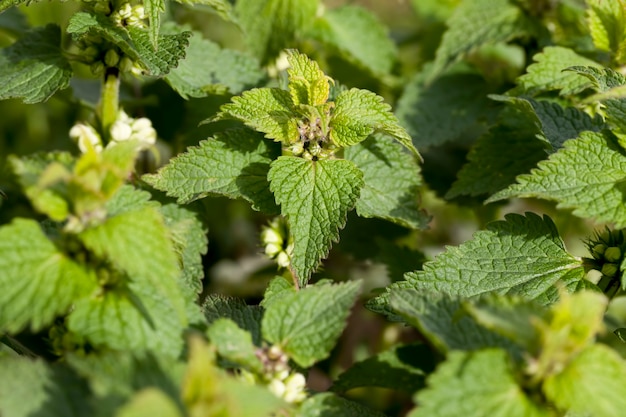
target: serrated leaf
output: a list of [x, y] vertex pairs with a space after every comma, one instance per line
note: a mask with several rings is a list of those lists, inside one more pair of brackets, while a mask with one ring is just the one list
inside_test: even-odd
[[410, 417], [484, 417], [549, 417], [553, 415], [547, 408], [543, 408], [527, 395], [522, 387], [518, 386], [512, 364], [506, 353], [501, 350], [489, 349], [476, 352], [451, 352], [444, 363], [428, 379], [429, 388], [419, 392], [416, 397], [419, 406], [410, 413]]
[[592, 218], [599, 222], [613, 222], [618, 229], [626, 226], [626, 208], [623, 203], [626, 158], [625, 151], [617, 144], [616, 139], [609, 131], [602, 132], [583, 132], [579, 138], [565, 141], [563, 149], [551, 155], [549, 159], [538, 164], [538, 167], [526, 175], [520, 175], [517, 179], [517, 183], [494, 195], [487, 201], [492, 201], [513, 196], [526, 197], [536, 197], [556, 201], [557, 207], [573, 209], [575, 215], [585, 218]]
[[151, 41], [149, 32], [141, 28], [131, 27], [127, 29], [117, 25], [105, 15], [82, 12], [73, 15], [68, 25], [67, 31], [76, 40], [80, 40], [90, 35], [101, 37], [119, 47], [124, 54], [128, 55], [131, 59], [142, 63], [150, 75], [159, 76], [167, 74], [170, 70], [178, 65], [179, 60], [185, 56], [185, 50], [188, 45], [191, 32], [183, 32], [173, 35], [158, 35], [156, 49]]
[[599, 0], [586, 0], [587, 8], [587, 20], [591, 37], [596, 48], [600, 50], [612, 53], [619, 63], [623, 60], [626, 49], [626, 2], [622, 0], [616, 0], [607, 2]]
[[480, 46], [489, 43], [507, 42], [513, 39], [529, 34], [532, 30], [532, 25], [521, 8], [507, 0], [473, 0], [462, 2], [454, 11], [452, 15], [447, 21], [448, 30], [444, 34], [440, 45], [437, 51], [432, 75], [437, 75], [447, 68], [450, 64], [463, 57], [463, 55]]
[[0, 12], [2, 12], [14, 6], [18, 6], [18, 5], [26, 3], [27, 4], [33, 2], [33, 0], [0, 0]]
[[45, 101], [58, 91], [67, 88], [73, 72], [71, 66], [61, 51], [61, 31], [58, 25], [50, 24], [44, 27], [35, 28], [25, 33], [19, 40], [9, 47], [0, 50], [0, 99], [19, 98], [25, 103], [35, 103]]
[[419, 189], [421, 183], [420, 174], [420, 168], [416, 160], [410, 155], [403, 151], [402, 147], [387, 136], [379, 135], [374, 135], [362, 142], [345, 150], [345, 158], [355, 164], [363, 173], [364, 184], [356, 205], [357, 214], [364, 217], [376, 217], [391, 221], [406, 227], [417, 229], [426, 228], [429, 218], [419, 207], [420, 200]]
[[518, 77], [517, 82], [521, 94], [534, 95], [545, 91], [560, 90], [560, 95], [573, 95], [585, 89], [588, 85], [588, 81], [574, 73], [563, 70], [573, 66], [584, 66], [601, 67], [601, 65], [594, 61], [577, 54], [572, 50], [567, 48], [556, 46], [545, 47], [545, 49], [533, 57], [535, 63], [528, 66], [526, 74]]
[[589, 347], [582, 352], [575, 358], [560, 372], [546, 378], [542, 387], [546, 397], [562, 410], [566, 410], [601, 417], [610, 417], [621, 414], [626, 406], [626, 363], [617, 353], [604, 345], [597, 344]]
[[330, 124], [330, 138], [335, 144], [341, 147], [352, 146], [364, 140], [372, 133], [377, 132], [389, 134], [419, 157], [419, 154], [413, 145], [410, 137], [404, 128], [400, 126], [398, 119], [391, 111], [391, 107], [383, 101], [383, 98], [370, 91], [353, 88], [342, 92], [336, 97], [334, 110]]
[[528, 299], [534, 299], [543, 304], [549, 304], [557, 298], [556, 282], [575, 287], [584, 277], [585, 273], [581, 261], [567, 252], [555, 226], [551, 219], [528, 212], [525, 216], [517, 214], [507, 214], [504, 221], [496, 221], [488, 224], [486, 230], [475, 233], [472, 239], [457, 247], [451, 247], [431, 261], [424, 264], [424, 270], [407, 273], [404, 277], [412, 287], [421, 290], [442, 292], [457, 296], [470, 297], [490, 292], [496, 292], [502, 294], [517, 294]]
[[278, 55], [281, 50], [294, 46], [294, 42], [310, 23], [315, 15], [319, 4], [319, 0], [238, 0], [235, 6], [235, 12], [244, 31], [246, 44], [250, 51], [264, 64], [268, 63]]
[[261, 321], [263, 314], [263, 309], [258, 306], [247, 306], [244, 300], [236, 298], [214, 294], [210, 294], [205, 300], [202, 306], [202, 309], [209, 324], [213, 323], [220, 318], [227, 318], [233, 320], [239, 327], [248, 331], [252, 336], [252, 340], [256, 346], [261, 346]]
[[401, 124], [406, 127], [417, 148], [440, 145], [458, 139], [472, 130], [481, 129], [481, 123], [486, 121], [492, 114], [491, 103], [486, 96], [493, 90], [478, 73], [458, 72], [447, 73], [428, 84], [429, 71], [421, 71], [408, 84], [398, 102], [396, 113]]
[[479, 325], [468, 315], [463, 310], [461, 299], [457, 297], [452, 297], [445, 294], [428, 291], [419, 291], [410, 287], [405, 283], [398, 282], [398, 285], [392, 286], [388, 299], [388, 305], [384, 308], [394, 314], [393, 318], [397, 318], [418, 329], [440, 352], [445, 353], [456, 350], [476, 350], [488, 347], [502, 347], [517, 356], [520, 350], [505, 338]]
[[245, 91], [241, 96], [233, 97], [232, 102], [222, 106], [219, 113], [212, 120], [233, 119], [239, 120], [253, 129], [264, 133], [266, 138], [289, 143], [299, 138], [296, 120], [294, 119], [295, 109], [289, 91], [273, 88], [262, 88]]
[[354, 303], [360, 291], [361, 283], [357, 281], [338, 284], [325, 284], [306, 287], [297, 292], [286, 295], [268, 306], [263, 317], [262, 326], [263, 336], [268, 342], [279, 345], [299, 366], [308, 367], [328, 356], [345, 326], [351, 307]]
[[30, 329], [37, 331], [50, 324], [57, 316], [68, 312], [70, 307], [78, 298], [89, 294], [96, 289], [95, 277], [60, 250], [45, 234], [36, 221], [16, 218], [12, 223], [0, 227], [0, 267], [2, 271], [0, 275], [0, 332], [17, 333], [29, 325]]
[[259, 135], [247, 129], [238, 129], [217, 133], [215, 137], [202, 142], [196, 147], [188, 148], [187, 152], [177, 156], [156, 174], [143, 176], [143, 179], [156, 188], [166, 192], [168, 196], [176, 197], [181, 204], [187, 203], [207, 195], [221, 195], [231, 198], [243, 198], [252, 204], [253, 208], [268, 213], [276, 213], [277, 209], [270, 192], [267, 177], [270, 164], [276, 155], [276, 150]]
[[34, 360], [24, 357], [9, 356], [5, 357], [0, 356], [0, 415], [15, 417], [30, 417], [35, 416], [58, 417], [81, 417], [94, 414], [93, 406], [90, 402], [90, 393], [83, 381], [68, 369], [58, 364], [49, 366], [41, 359]]
[[165, 11], [165, 0], [144, 0], [143, 4], [145, 11], [146, 16], [148, 17], [149, 23], [149, 37], [153, 47], [156, 49], [158, 48], [158, 37], [160, 29], [160, 25], [161, 21], [160, 17], [161, 13]]
[[146, 191], [138, 189], [129, 184], [126, 184], [121, 186], [115, 194], [106, 202], [105, 207], [107, 215], [110, 217], [147, 207], [159, 208], [160, 204], [156, 201], [151, 200], [151, 194]]
[[257, 374], [262, 374], [263, 370], [263, 364], [256, 354], [256, 348], [253, 343], [251, 334], [247, 331], [241, 328], [233, 321], [227, 318], [220, 318], [211, 323], [207, 331], [207, 334], [210, 340], [215, 346], [218, 353], [221, 357], [229, 361], [245, 368]]
[[175, 401], [160, 390], [156, 388], [147, 388], [136, 393], [132, 399], [117, 411], [114, 417], [149, 417], [157, 415], [161, 417], [183, 417], [181, 411]]
[[266, 76], [255, 59], [238, 51], [220, 48], [216, 43], [203, 38], [200, 33], [194, 32], [189, 41], [189, 46], [186, 51], [185, 58], [179, 61], [178, 66], [170, 71], [165, 80], [185, 99], [192, 97], [207, 97], [215, 85], [225, 86], [230, 93], [237, 94], [244, 90], [256, 86]]
[[362, 68], [366, 69], [372, 74], [380, 77], [390, 73], [397, 58], [397, 50], [396, 46], [389, 36], [388, 30], [375, 15], [362, 7], [351, 5], [345, 5], [328, 10], [315, 21], [311, 35], [329, 47], [337, 50], [342, 57]]
[[263, 308], [267, 308], [271, 304], [278, 300], [282, 297], [297, 292], [293, 282], [282, 276], [275, 276], [269, 283], [264, 293], [263, 299], [260, 304]]
[[289, 83], [288, 85], [292, 101], [296, 106], [302, 104], [313, 106], [317, 106], [326, 103], [329, 97], [330, 89], [329, 77], [327, 77], [316, 62], [309, 59], [306, 55], [302, 54], [295, 50], [289, 50], [287, 59], [290, 66], [288, 70]]
[[301, 406], [298, 415], [300, 417], [319, 417], [323, 416], [360, 417], [385, 417], [385, 415], [375, 410], [366, 407], [360, 404], [343, 398], [331, 393], [321, 393], [309, 397]]
[[426, 375], [433, 371], [436, 361], [431, 348], [423, 344], [412, 344], [408, 345], [398, 345], [362, 361], [356, 363], [337, 378], [330, 389], [335, 392], [345, 392], [354, 388], [372, 386], [399, 390], [412, 393], [424, 387]]
[[272, 162], [268, 176], [271, 191], [274, 193], [277, 203], [281, 205], [281, 213], [288, 219], [291, 233], [294, 239], [294, 247], [291, 260], [291, 266], [300, 286], [305, 285], [311, 274], [318, 265], [320, 260], [326, 256], [333, 242], [338, 240], [340, 230], [345, 224], [347, 212], [354, 207], [363, 184], [363, 174], [352, 162], [345, 160], [331, 160], [309, 161], [298, 157], [282, 156]]

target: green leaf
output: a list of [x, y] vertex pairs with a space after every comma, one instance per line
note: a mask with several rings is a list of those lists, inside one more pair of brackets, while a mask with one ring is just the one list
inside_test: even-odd
[[562, 149], [551, 155], [549, 159], [540, 163], [537, 168], [526, 175], [520, 175], [517, 179], [517, 183], [491, 197], [489, 201], [515, 196], [524, 197], [536, 197], [556, 201], [559, 208], [573, 209], [575, 215], [585, 218], [592, 218], [599, 222], [611, 222], [618, 228], [626, 227], [626, 208], [623, 203], [626, 162], [625, 151], [617, 144], [616, 139], [610, 132], [583, 132], [579, 138], [566, 141]]
[[288, 296], [293, 293], [298, 292], [294, 285], [293, 281], [283, 276], [275, 276], [269, 283], [264, 293], [263, 299], [260, 304], [264, 308], [268, 308], [269, 305], [275, 302], [280, 299], [284, 296]]
[[212, 120], [234, 119], [239, 120], [253, 129], [264, 133], [267, 138], [288, 143], [300, 139], [295, 118], [295, 109], [289, 92], [275, 88], [262, 88], [245, 91], [241, 96], [233, 97], [232, 102], [224, 105], [220, 108], [220, 112]]
[[11, 98], [21, 98], [24, 103], [35, 103], [45, 101], [58, 91], [67, 88], [73, 72], [71, 66], [61, 51], [61, 29], [56, 25], [50, 24], [44, 27], [35, 28], [25, 33], [19, 40], [9, 47], [0, 50], [0, 100]]
[[319, 0], [238, 0], [235, 6], [235, 12], [246, 36], [244, 38], [249, 49], [263, 64], [270, 62], [285, 48], [294, 46], [294, 42], [313, 20], [319, 5]]
[[93, 406], [90, 402], [90, 394], [84, 382], [68, 369], [58, 364], [50, 366], [40, 359], [34, 360], [23, 357], [10, 356], [4, 357], [0, 356], [0, 415], [9, 417], [30, 417], [35, 416], [58, 417], [81, 417], [94, 414]]
[[161, 417], [182, 417], [183, 415], [176, 402], [160, 390], [156, 388], [147, 388], [140, 391], [126, 404], [115, 413], [115, 417], [149, 417], [157, 415]]
[[259, 135], [247, 129], [238, 129], [217, 133], [215, 137], [202, 142], [196, 147], [190, 147], [186, 152], [174, 158], [156, 174], [143, 176], [143, 179], [156, 188], [178, 199], [178, 203], [184, 204], [209, 195], [221, 195], [231, 198], [242, 198], [251, 203], [254, 209], [269, 213], [276, 213], [277, 209], [270, 191], [267, 177], [270, 164], [276, 155], [276, 150]]
[[518, 294], [529, 299], [534, 299], [543, 304], [547, 304], [557, 299], [557, 290], [555, 285], [558, 281], [567, 286], [576, 286], [584, 277], [585, 273], [581, 261], [567, 252], [555, 226], [551, 219], [528, 212], [525, 216], [517, 214], [507, 214], [504, 221], [496, 221], [488, 224], [486, 230], [475, 233], [472, 239], [457, 247], [451, 247], [431, 261], [424, 264], [424, 270], [407, 273], [405, 277], [411, 287], [421, 290], [446, 293], [466, 297], [492, 292], [503, 294]]
[[129, 184], [123, 184], [118, 190], [105, 204], [106, 214], [110, 217], [147, 207], [160, 208], [161, 206], [157, 201], [151, 200], [151, 194], [146, 191], [138, 189]]
[[202, 37], [199, 32], [194, 32], [189, 41], [189, 46], [186, 51], [185, 58], [179, 61], [178, 66], [170, 71], [165, 80], [185, 99], [192, 97], [208, 97], [217, 85], [226, 87], [227, 91], [234, 95], [259, 84], [265, 76], [257, 61], [253, 58], [235, 50], [223, 49], [215, 43]]
[[390, 73], [397, 58], [397, 47], [389, 37], [388, 29], [383, 25], [375, 15], [362, 7], [351, 5], [345, 5], [328, 10], [315, 21], [311, 35], [330, 48], [337, 50], [342, 57], [375, 75], [380, 77]]
[[14, 6], [17, 6], [24, 3], [28, 4], [34, 1], [30, 0], [0, 0], [0, 12], [2, 12]]
[[0, 291], [0, 332], [18, 333], [30, 323], [30, 330], [37, 331], [50, 324], [58, 316], [66, 313], [77, 299], [94, 291], [96, 287], [95, 277], [59, 249], [44, 233], [36, 221], [16, 218], [12, 223], [0, 227]]
[[145, 12], [148, 17], [149, 23], [149, 38], [155, 50], [158, 49], [158, 39], [160, 28], [161, 19], [160, 18], [161, 13], [165, 11], [165, 0], [144, 0], [143, 5], [145, 9]]
[[589, 347], [583, 351], [566, 366], [564, 370], [546, 378], [542, 387], [547, 399], [551, 401], [560, 409], [601, 417], [609, 417], [620, 415], [626, 406], [626, 364], [623, 359], [618, 353], [603, 345], [597, 344]]
[[256, 348], [253, 343], [251, 334], [247, 331], [241, 328], [233, 321], [227, 318], [219, 318], [212, 323], [207, 330], [207, 334], [210, 340], [216, 347], [218, 354], [228, 361], [244, 367], [257, 374], [262, 374], [263, 370], [263, 364], [256, 354]]
[[451, 352], [444, 363], [428, 379], [429, 388], [419, 392], [415, 398], [420, 405], [410, 413], [410, 417], [539, 417], [553, 416], [550, 412], [534, 402], [517, 383], [512, 365], [506, 353], [501, 350], [489, 349], [476, 352]]
[[473, 130], [481, 129], [481, 122], [486, 122], [492, 112], [492, 104], [487, 96], [492, 90], [481, 75], [465, 72], [449, 72], [428, 83], [429, 71], [422, 71], [415, 76], [405, 88], [401, 97], [398, 102], [396, 113], [401, 124], [406, 127], [413, 140], [414, 145], [419, 149], [430, 146], [438, 146], [450, 141], [457, 140]]
[[456, 350], [476, 350], [488, 347], [501, 347], [506, 349], [517, 356], [520, 352], [518, 348], [505, 338], [482, 327], [463, 311], [461, 299], [457, 297], [451, 297], [443, 293], [417, 290], [400, 284], [392, 288], [388, 297], [389, 301], [385, 311], [390, 310], [396, 317], [419, 330], [420, 334], [424, 335], [440, 352], [445, 353]]
[[426, 375], [433, 371], [436, 361], [431, 348], [423, 344], [412, 344], [408, 345], [398, 345], [362, 361], [356, 363], [337, 378], [330, 389], [335, 392], [345, 392], [354, 388], [374, 386], [404, 391], [411, 394], [424, 387]]
[[318, 265], [320, 260], [326, 256], [333, 242], [338, 240], [340, 230], [345, 224], [347, 212], [354, 207], [363, 183], [363, 174], [352, 162], [345, 160], [331, 160], [309, 161], [298, 157], [281, 156], [272, 163], [268, 176], [270, 187], [275, 196], [277, 203], [281, 205], [281, 212], [289, 221], [290, 231], [294, 239], [294, 247], [291, 262], [291, 266], [300, 285], [305, 285], [311, 274]]
[[17, 8], [11, 8], [2, 12], [4, 4], [4, 2], [0, 0], [0, 31], [8, 32], [11, 35], [21, 36], [30, 29], [30, 25], [26, 18], [25, 14]]
[[545, 47], [543, 51], [535, 55], [533, 59], [536, 63], [530, 65], [527, 69], [527, 73], [517, 78], [518, 89], [520, 90], [518, 95], [534, 95], [545, 91], [560, 90], [560, 95], [573, 95], [579, 93], [587, 87], [588, 81], [576, 74], [568, 71], [562, 71], [573, 66], [584, 66], [601, 67], [601, 65], [594, 61], [577, 54], [570, 49], [557, 46]]
[[88, 36], [94, 36], [101, 37], [120, 48], [123, 53], [129, 56], [132, 60], [141, 62], [149, 74], [155, 76], [161, 76], [167, 74], [170, 70], [178, 65], [179, 60], [185, 56], [185, 49], [188, 45], [191, 32], [183, 32], [173, 35], [159, 35], [157, 41], [157, 47], [154, 47], [150, 39], [150, 34], [142, 28], [131, 27], [127, 29], [117, 25], [105, 15], [80, 12], [73, 15], [66, 31], [71, 34], [75, 40], [80, 40]]
[[461, 58], [467, 53], [482, 45], [509, 41], [529, 34], [532, 30], [532, 25], [521, 8], [507, 0], [474, 0], [461, 2], [447, 22], [448, 29], [445, 33], [436, 54], [432, 77], [442, 72], [452, 63]]
[[385, 415], [377, 411], [373, 410], [355, 402], [347, 400], [332, 393], [327, 392], [314, 395], [306, 400], [301, 406], [298, 415], [300, 417], [327, 417], [335, 416], [348, 417], [385, 417]]
[[195, 5], [193, 4], [205, 5], [211, 7], [216, 14], [224, 20], [233, 23], [238, 24], [238, 20], [234, 13], [233, 8], [231, 4], [228, 0], [175, 0], [182, 4]]
[[331, 129], [330, 138], [335, 144], [341, 147], [352, 146], [364, 140], [371, 134], [375, 132], [382, 132], [392, 136], [419, 157], [419, 154], [412, 144], [411, 138], [403, 127], [401, 127], [397, 118], [391, 111], [391, 107], [382, 100], [384, 99], [371, 91], [354, 88], [340, 93], [335, 102], [335, 107], [330, 124]]
[[357, 213], [364, 217], [378, 217], [410, 228], [419, 229], [425, 228], [429, 219], [419, 207], [420, 198], [419, 189], [421, 182], [419, 175], [420, 168], [416, 160], [410, 155], [403, 151], [402, 147], [387, 136], [379, 135], [374, 135], [362, 142], [345, 150], [345, 158], [355, 164], [363, 173], [364, 186], [361, 190], [360, 196], [356, 204]]
[[317, 106], [326, 103], [329, 97], [330, 91], [330, 78], [326, 76], [317, 63], [295, 50], [289, 50], [287, 59], [290, 66], [288, 70], [289, 83], [288, 85], [292, 101], [296, 106], [302, 104], [313, 106]]
[[252, 340], [256, 346], [261, 346], [261, 321], [263, 314], [263, 310], [258, 306], [247, 306], [244, 300], [236, 298], [214, 294], [210, 294], [203, 303], [202, 309], [209, 324], [214, 322], [220, 318], [228, 318], [235, 322], [239, 327], [248, 331], [252, 336]]
[[306, 287], [297, 292], [285, 296], [267, 306], [262, 323], [263, 336], [268, 342], [279, 345], [297, 364], [303, 367], [308, 367], [327, 357], [346, 325], [346, 321], [352, 307], [360, 291], [361, 283], [357, 281], [338, 284], [321, 284]]
[[623, 62], [624, 54], [626, 51], [626, 2], [622, 0], [616, 0], [608, 2], [597, 0], [587, 0], [587, 20], [591, 37], [596, 48], [602, 51], [611, 52], [618, 62]]

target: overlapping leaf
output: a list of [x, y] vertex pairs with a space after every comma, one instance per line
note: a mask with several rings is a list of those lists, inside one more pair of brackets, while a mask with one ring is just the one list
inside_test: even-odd
[[331, 393], [321, 393], [308, 398], [301, 406], [298, 415], [302, 417], [332, 416], [353, 417], [385, 417], [385, 415], [377, 411]]
[[207, 332], [210, 340], [216, 347], [218, 354], [223, 358], [258, 374], [263, 373], [263, 365], [256, 353], [256, 349], [253, 343], [251, 334], [247, 331], [241, 328], [233, 321], [227, 318], [219, 318], [211, 324]]
[[261, 346], [261, 319], [264, 311], [258, 306], [249, 306], [241, 299], [213, 294], [207, 297], [202, 306], [203, 311], [207, 320], [210, 324], [221, 318], [227, 318], [233, 320], [239, 327], [248, 331], [252, 336], [253, 341], [257, 346]]
[[345, 224], [347, 212], [354, 207], [363, 184], [363, 174], [352, 162], [345, 160], [321, 160], [315, 162], [296, 157], [282, 156], [272, 163], [268, 175], [271, 189], [275, 196], [277, 203], [281, 205], [281, 212], [289, 221], [290, 231], [294, 239], [294, 247], [291, 262], [291, 267], [300, 284], [305, 284], [321, 259], [327, 255], [333, 241], [338, 241], [339, 231]]
[[9, 47], [0, 50], [0, 99], [15, 98], [20, 98], [26, 103], [35, 103], [47, 100], [57, 91], [68, 87], [73, 72], [71, 66], [61, 51], [61, 31], [58, 26], [50, 24], [44, 27], [36, 28], [24, 34], [19, 40]]
[[540, 163], [530, 174], [522, 175], [517, 178], [517, 183], [491, 197], [491, 201], [514, 196], [525, 197], [537, 197], [556, 201], [559, 207], [573, 209], [573, 213], [584, 218], [592, 218], [599, 222], [612, 222], [619, 228], [626, 227], [626, 209], [623, 204], [625, 187], [626, 157], [624, 149], [619, 146], [615, 137], [609, 132], [585, 132], [578, 138], [565, 142], [563, 149], [551, 155], [549, 159]]
[[251, 203], [255, 209], [270, 213], [277, 212], [273, 197], [269, 190], [267, 175], [270, 163], [275, 156], [275, 149], [258, 135], [248, 129], [238, 129], [219, 133], [213, 138], [203, 141], [196, 147], [191, 147], [184, 153], [171, 160], [169, 164], [156, 174], [144, 176], [145, 180], [156, 188], [164, 191], [170, 196], [178, 198], [178, 203], [186, 203], [208, 195], [221, 195], [231, 198], [243, 198]]
[[616, 62], [623, 62], [626, 49], [626, 2], [623, 0], [616, 0], [607, 2], [600, 0], [587, 0], [587, 4], [588, 8], [587, 13], [589, 29], [595, 46], [600, 50], [613, 53]]

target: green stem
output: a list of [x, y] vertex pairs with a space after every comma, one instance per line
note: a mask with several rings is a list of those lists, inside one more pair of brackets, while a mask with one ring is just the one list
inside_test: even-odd
[[119, 71], [115, 68], [108, 68], [105, 73], [104, 83], [102, 88], [100, 105], [99, 106], [103, 140], [105, 144], [109, 142], [110, 138], [110, 130], [117, 118], [119, 110]]

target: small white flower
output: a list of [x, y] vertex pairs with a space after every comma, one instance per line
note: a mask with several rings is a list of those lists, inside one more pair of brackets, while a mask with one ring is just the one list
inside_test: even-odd
[[77, 123], [70, 130], [69, 135], [72, 139], [76, 140], [79, 148], [82, 153], [87, 153], [91, 148], [97, 152], [102, 152], [102, 145], [101, 138], [93, 127], [89, 124]]
[[269, 383], [268, 387], [271, 392], [275, 395], [280, 398], [284, 398], [283, 397], [286, 391], [286, 387], [284, 383], [282, 381], [275, 379], [274, 379]]
[[125, 121], [121, 120], [117, 120], [111, 127], [111, 137], [113, 141], [125, 141], [131, 139], [133, 131], [130, 125]]

